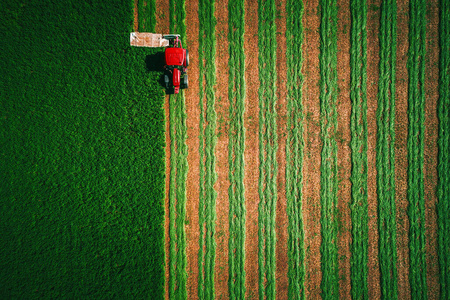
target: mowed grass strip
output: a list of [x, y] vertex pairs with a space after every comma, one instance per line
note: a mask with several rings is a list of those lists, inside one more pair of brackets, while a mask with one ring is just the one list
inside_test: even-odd
[[140, 32], [153, 32], [155, 31], [156, 21], [156, 0], [138, 0], [138, 15], [139, 27], [138, 27]]
[[0, 7], [4, 13], [0, 21], [0, 30], [9, 43], [1, 43], [0, 48], [4, 59], [0, 61], [0, 144], [0, 215], [0, 267], [1, 299], [125, 299], [130, 297], [164, 299], [164, 93], [158, 82], [161, 72], [146, 70], [144, 61], [160, 66], [160, 50], [129, 47], [129, 33], [133, 27], [133, 2], [111, 0], [107, 5], [97, 2], [30, 0], [24, 5], [19, 1], [1, 2]]
[[439, 299], [448, 299], [450, 296], [450, 261], [449, 257], [450, 249], [450, 240], [449, 236], [450, 228], [450, 176], [449, 172], [450, 166], [450, 68], [450, 2], [443, 0], [440, 3], [441, 14], [440, 15], [440, 64], [439, 75], [440, 73], [438, 114], [439, 122], [438, 155], [438, 184], [437, 188], [438, 202], [437, 206], [438, 222], [438, 246], [441, 294]]
[[[200, 235], [199, 240], [198, 267], [199, 267], [198, 288], [198, 293], [199, 299], [214, 299], [215, 295], [214, 283], [215, 257], [216, 246], [215, 239], [216, 203], [217, 193], [214, 188], [214, 185], [217, 180], [217, 175], [215, 169], [215, 151], [217, 140], [216, 136], [217, 118], [215, 107], [215, 94], [214, 87], [216, 83], [216, 70], [215, 66], [216, 44], [215, 30], [216, 20], [214, 15], [215, 7], [215, 1], [210, 1], [200, 0], [198, 12], [199, 20], [199, 38], [200, 44], [199, 48], [200, 98], [200, 131], [199, 135], [200, 173], [199, 218]], [[206, 96], [206, 110], [204, 103]]]
[[303, 59], [302, 47], [304, 38], [302, 21], [303, 19], [304, 7], [302, 1], [290, 0], [286, 3], [286, 45], [287, 85], [287, 132], [286, 155], [286, 191], [288, 223], [288, 278], [289, 282], [288, 293], [288, 299], [305, 299], [305, 262], [304, 235], [302, 205], [302, 194], [303, 178], [302, 174], [304, 141], [303, 138], [303, 110], [302, 99], [303, 75], [301, 71], [302, 67]]
[[277, 117], [276, 106], [277, 101], [276, 90], [277, 75], [276, 66], [276, 26], [275, 22], [276, 14], [275, 0], [258, 0], [258, 14], [259, 80], [260, 84], [259, 89], [259, 173], [258, 191], [259, 193], [258, 220], [258, 236], [259, 292], [259, 299], [274, 299], [276, 287], [275, 271], [276, 267], [275, 260], [275, 250], [276, 238], [275, 223], [277, 196], [277, 177], [278, 169], [276, 157], [278, 146], [278, 141], [276, 121]]
[[408, 158], [408, 187], [407, 196], [409, 201], [408, 212], [410, 225], [409, 236], [410, 266], [409, 279], [410, 277], [411, 295], [413, 299], [427, 299], [426, 268], [425, 218], [424, 179], [423, 169], [424, 159], [424, 123], [425, 115], [424, 111], [425, 101], [425, 61], [426, 29], [426, 1], [422, 0], [411, 0], [410, 5], [409, 40], [409, 47], [407, 67], [409, 76], [408, 95], [408, 136], [407, 140]]
[[322, 271], [321, 292], [322, 298], [327, 299], [335, 298], [339, 297], [339, 274], [337, 240], [338, 229], [337, 225], [338, 175], [337, 153], [338, 149], [335, 137], [337, 130], [337, 113], [336, 109], [338, 92], [337, 75], [337, 7], [336, 0], [320, 0], [321, 16], [320, 33], [321, 39], [319, 59], [320, 69], [320, 122], [321, 128], [320, 135], [323, 143], [321, 155], [321, 187], [320, 191], [321, 205], [321, 224], [322, 242], [320, 247], [321, 257], [321, 267]]
[[379, 246], [380, 277], [381, 294], [384, 299], [397, 299], [398, 292], [397, 287], [397, 265], [396, 229], [395, 180], [395, 84], [396, 65], [397, 13], [395, 0], [388, 0], [381, 4], [380, 30], [379, 34], [380, 44], [379, 82], [378, 91], [377, 126], [376, 158], [377, 180], [378, 212]]
[[350, 5], [351, 9], [351, 54], [350, 58], [351, 72], [351, 88], [350, 95], [352, 103], [351, 122], [351, 153], [352, 169], [351, 174], [352, 190], [351, 213], [352, 222], [351, 267], [351, 273], [352, 299], [368, 299], [368, 285], [367, 281], [368, 271], [368, 201], [367, 180], [368, 176], [367, 147], [367, 44], [367, 5], [366, 0], [352, 0]]
[[[170, 237], [169, 270], [169, 299], [187, 299], [187, 294], [186, 286], [187, 280], [186, 237], [185, 227], [186, 217], [186, 184], [188, 168], [187, 159], [187, 148], [186, 141], [187, 137], [186, 116], [186, 109], [184, 92], [181, 89], [179, 95], [171, 95], [169, 102], [170, 124], [171, 148], [171, 162], [169, 196], [169, 233]], [[170, 8], [170, 32], [180, 34], [183, 42], [185, 41], [186, 32], [185, 17], [186, 19], [185, 0], [171, 0], [169, 4]]]
[[228, 281], [229, 295], [229, 299], [245, 299], [245, 227], [246, 210], [245, 206], [244, 187], [244, 166], [245, 132], [244, 126], [245, 94], [245, 62], [244, 47], [245, 13], [245, 0], [230, 0], [228, 3], [228, 18], [229, 32], [228, 36], [229, 46], [229, 71], [228, 96], [230, 105], [229, 112], [229, 135], [228, 153], [229, 175], [230, 185], [228, 190], [229, 198], [229, 259], [228, 263], [229, 267], [229, 277]]

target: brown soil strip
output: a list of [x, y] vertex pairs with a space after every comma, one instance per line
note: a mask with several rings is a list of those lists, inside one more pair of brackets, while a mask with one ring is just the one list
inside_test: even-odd
[[439, 33], [438, 29], [439, 25], [439, 3], [436, 1], [427, 3], [427, 16], [426, 39], [427, 43], [426, 48], [426, 61], [425, 90], [426, 94], [425, 107], [425, 135], [424, 162], [425, 210], [425, 215], [427, 266], [427, 280], [428, 296], [430, 299], [439, 298], [440, 291], [437, 246], [437, 222], [436, 207], [437, 199], [436, 195], [437, 173], [437, 154], [438, 149], [437, 145], [438, 131], [437, 104], [439, 97]]
[[351, 138], [350, 125], [351, 108], [350, 91], [350, 32], [351, 28], [350, 9], [350, 0], [337, 0], [338, 12], [338, 38], [337, 43], [338, 51], [337, 55], [338, 85], [339, 92], [337, 101], [338, 123], [338, 133], [336, 138], [338, 147], [338, 177], [339, 181], [338, 200], [338, 245], [339, 267], [339, 293], [341, 299], [351, 299], [350, 263], [351, 223], [350, 207], [351, 197], [351, 184], [350, 180], [351, 168], [351, 155], [350, 142]]
[[134, 16], [133, 31], [136, 32], [137, 32], [139, 27], [138, 18], [138, 0], [134, 0]]
[[217, 79], [216, 94], [217, 132], [218, 139], [216, 149], [216, 170], [218, 174], [218, 178], [215, 187], [218, 193], [216, 207], [217, 216], [216, 227], [216, 242], [217, 246], [216, 251], [215, 279], [216, 299], [228, 299], [228, 249], [229, 223], [228, 219], [229, 211], [228, 189], [230, 184], [228, 176], [228, 124], [229, 116], [228, 85], [228, 62], [229, 58], [228, 47], [228, 0], [216, 2], [215, 7], [215, 16], [217, 21], [216, 30], [216, 75]]
[[319, 34], [320, 18], [318, 12], [318, 0], [312, 1], [305, 1], [305, 7], [303, 23], [305, 31], [305, 37], [303, 47], [304, 61], [302, 71], [305, 77], [303, 94], [304, 114], [304, 132], [305, 150], [303, 170], [303, 213], [304, 217], [306, 274], [305, 282], [306, 296], [307, 299], [320, 299], [320, 286], [322, 275], [320, 261], [321, 228], [320, 223], [320, 187], [321, 143], [319, 135], [320, 129], [319, 121], [320, 117], [319, 88], [318, 84], [320, 79], [319, 68]]
[[379, 253], [379, 242], [377, 202], [376, 179], [376, 136], [377, 132], [376, 115], [378, 104], [377, 98], [379, 74], [379, 40], [380, 10], [381, 0], [369, 0], [367, 3], [368, 7], [367, 28], [367, 105], [368, 109], [367, 113], [368, 133], [368, 217], [369, 215], [368, 224], [369, 228], [368, 235], [369, 242], [368, 247], [368, 293], [369, 299], [380, 299], [381, 295], [380, 286], [380, 274], [378, 257]]
[[245, 176], [244, 180], [245, 192], [246, 218], [246, 239], [245, 243], [246, 251], [245, 255], [246, 289], [246, 299], [258, 299], [258, 204], [259, 200], [258, 193], [258, 180], [259, 160], [258, 155], [259, 151], [258, 124], [259, 121], [258, 116], [259, 111], [258, 104], [258, 89], [259, 85], [258, 74], [258, 4], [257, 0], [245, 0], [245, 36], [244, 40], [245, 60], [246, 97], [245, 102], [244, 124], [246, 132], [245, 141], [245, 151], [244, 155], [245, 163]]
[[167, 0], [156, 0], [156, 20], [155, 33], [168, 34], [169, 32], [169, 26], [170, 22], [169, 15], [169, 1]]
[[408, 205], [407, 192], [407, 168], [408, 164], [407, 159], [407, 145], [408, 123], [407, 111], [408, 91], [408, 83], [407, 60], [409, 43], [408, 40], [409, 29], [408, 25], [409, 19], [409, 0], [397, 0], [397, 49], [396, 82], [396, 117], [395, 132], [396, 136], [395, 147], [396, 201], [397, 216], [397, 249], [398, 259], [397, 263], [398, 273], [398, 299], [410, 299], [409, 266], [409, 240], [408, 236], [409, 230], [409, 222], [407, 212]]
[[287, 231], [288, 223], [288, 218], [286, 208], [286, 188], [285, 184], [286, 154], [286, 120], [287, 108], [286, 99], [287, 95], [286, 86], [287, 79], [286, 58], [286, 4], [284, 0], [276, 0], [277, 12], [278, 12], [276, 20], [277, 33], [277, 95], [278, 99], [277, 110], [278, 117], [277, 121], [278, 147], [277, 157], [278, 169], [277, 181], [278, 193], [276, 217], [276, 236], [277, 240], [276, 245], [276, 294], [278, 299], [287, 299], [288, 295], [288, 254], [287, 243], [288, 235]]
[[[189, 88], [185, 90], [187, 117], [186, 123], [187, 127], [188, 164], [189, 168], [187, 177], [186, 188], [187, 192], [186, 213], [186, 218], [187, 222], [186, 229], [186, 243], [187, 247], [186, 251], [187, 259], [187, 287], [188, 299], [198, 299], [198, 294], [197, 290], [198, 284], [198, 262], [199, 240], [199, 223], [198, 214], [199, 210], [198, 206], [199, 200], [199, 156], [198, 152], [199, 146], [199, 127], [200, 117], [199, 100], [198, 96], [199, 92], [199, 86], [198, 81], [199, 75], [198, 52], [198, 34], [199, 30], [198, 13], [198, 0], [186, 1], [186, 43], [185, 47], [189, 50], [190, 64], [188, 69], [189, 83]], [[167, 11], [166, 18], [168, 19], [169, 15]]]

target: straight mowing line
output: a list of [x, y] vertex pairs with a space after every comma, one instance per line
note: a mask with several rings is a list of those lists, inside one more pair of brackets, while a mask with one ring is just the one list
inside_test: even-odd
[[414, 299], [427, 299], [425, 241], [425, 211], [423, 166], [424, 158], [424, 116], [425, 94], [424, 84], [425, 80], [425, 71], [426, 5], [425, 0], [412, 0], [410, 3], [410, 22], [408, 63], [407, 63], [409, 79], [408, 108], [409, 129], [408, 132], [408, 196], [409, 202], [408, 213], [410, 221], [410, 229], [409, 233], [410, 247], [410, 274], [411, 296]]
[[259, 298], [275, 299], [275, 244], [276, 240], [275, 225], [277, 194], [277, 165], [276, 154], [278, 147], [278, 141], [276, 123], [277, 116], [276, 109], [277, 98], [276, 93], [277, 72], [276, 69], [276, 27], [275, 23], [276, 11], [274, 0], [258, 0], [258, 18], [259, 78], [260, 82], [259, 93], [259, 162], [260, 160], [258, 190], [260, 200], [258, 210], [259, 214], [258, 217], [259, 225], [258, 234], [259, 238], [258, 242], [259, 284]]
[[384, 299], [397, 299], [398, 292], [397, 287], [397, 266], [396, 230], [395, 183], [395, 86], [396, 42], [397, 35], [396, 30], [397, 17], [396, 4], [396, 0], [389, 0], [382, 3], [381, 10], [380, 33], [380, 63], [377, 120], [377, 125], [378, 129], [377, 136], [376, 157], [378, 200], [379, 205], [378, 209], [379, 243], [380, 278], [381, 294]]
[[351, 215], [352, 219], [351, 272], [352, 298], [357, 299], [368, 299], [368, 286], [367, 282], [368, 270], [368, 223], [367, 176], [367, 33], [366, 29], [367, 21], [367, 7], [366, 0], [351, 0], [351, 16], [352, 20], [351, 35], [351, 92], [350, 94], [352, 102], [351, 127], [352, 172], [351, 176], [352, 188], [352, 194]]
[[228, 283], [230, 299], [245, 299], [245, 219], [246, 215], [244, 191], [244, 160], [245, 138], [244, 122], [245, 92], [245, 59], [244, 52], [245, 4], [244, 0], [230, 0], [228, 4], [229, 14], [229, 33], [228, 37], [230, 58], [229, 63], [229, 88], [228, 92], [230, 105], [229, 111], [230, 121], [228, 154], [230, 187], [229, 188], [229, 277]]
[[303, 60], [302, 52], [303, 38], [303, 29], [302, 20], [304, 9], [302, 1], [293, 0], [289, 0], [286, 4], [286, 40], [287, 46], [286, 50], [287, 76], [287, 112], [288, 116], [287, 123], [286, 163], [286, 188], [287, 212], [289, 220], [288, 229], [288, 278], [289, 282], [288, 293], [288, 299], [305, 299], [305, 294], [304, 285], [305, 281], [304, 244], [304, 235], [302, 211], [302, 182], [303, 150], [304, 146], [303, 135], [303, 112], [302, 97], [303, 75], [301, 72]]
[[[187, 148], [186, 141], [187, 137], [186, 116], [186, 110], [184, 92], [181, 90], [179, 95], [174, 95], [170, 96], [169, 108], [170, 114], [171, 154], [170, 188], [169, 195], [169, 229], [170, 233], [169, 280], [169, 299], [187, 299], [187, 294], [186, 285], [187, 281], [186, 239], [185, 227], [186, 211], [186, 183], [188, 167], [187, 162]], [[185, 20], [186, 14], [184, 0], [170, 0], [170, 31], [181, 35], [184, 42], [186, 34]]]
[[322, 11], [320, 29], [321, 41], [321, 49], [319, 58], [320, 62], [320, 74], [321, 78], [320, 82], [321, 138], [323, 142], [323, 146], [321, 156], [321, 217], [322, 243], [320, 248], [321, 254], [322, 280], [321, 284], [322, 294], [322, 298], [327, 299], [339, 297], [339, 276], [337, 242], [337, 199], [338, 183], [337, 174], [338, 170], [337, 161], [337, 144], [335, 138], [337, 130], [337, 116], [336, 105], [338, 92], [337, 85], [337, 7], [336, 0], [323, 0], [320, 2]]
[[450, 131], [448, 130], [450, 127], [450, 35], [450, 3], [445, 0], [441, 0], [440, 5], [441, 12], [440, 19], [440, 78], [439, 93], [440, 93], [438, 110], [439, 124], [440, 128], [438, 142], [439, 155], [438, 174], [438, 185], [437, 189], [438, 201], [437, 207], [438, 219], [438, 240], [441, 294], [439, 299], [448, 299], [450, 296], [450, 259], [447, 257], [450, 252], [450, 239], [448, 234], [450, 231], [450, 178], [449, 174], [450, 162]]
[[[200, 229], [198, 263], [199, 270], [198, 287], [198, 291], [199, 299], [211, 299], [215, 298], [214, 279], [215, 253], [216, 246], [215, 239], [216, 203], [217, 193], [214, 189], [214, 185], [217, 179], [217, 175], [215, 171], [215, 155], [216, 135], [215, 137], [217, 119], [215, 108], [215, 101], [214, 86], [216, 82], [215, 67], [216, 42], [215, 33], [215, 28], [216, 20], [214, 16], [214, 1], [199, 0], [199, 37], [200, 45], [199, 49], [200, 73], [201, 74], [199, 82], [200, 88], [200, 108], [201, 112], [200, 121], [199, 147], [200, 159], [200, 168], [199, 225]], [[204, 106], [204, 99], [206, 97], [206, 113]], [[206, 94], [202, 90], [206, 90]]]

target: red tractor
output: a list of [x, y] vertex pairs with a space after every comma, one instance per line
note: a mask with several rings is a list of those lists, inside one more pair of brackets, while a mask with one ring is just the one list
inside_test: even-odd
[[165, 50], [165, 69], [164, 82], [167, 90], [175, 94], [179, 93], [179, 88], [184, 89], [188, 88], [188, 81], [187, 68], [189, 64], [189, 55], [188, 50], [182, 48], [182, 44], [180, 39], [180, 35], [176, 34], [171, 35], [166, 35], [162, 38], [169, 40], [169, 46]]

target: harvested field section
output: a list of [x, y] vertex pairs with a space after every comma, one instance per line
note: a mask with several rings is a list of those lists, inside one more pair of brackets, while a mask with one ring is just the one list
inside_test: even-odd
[[228, 190], [229, 204], [229, 260], [228, 258], [229, 269], [228, 286], [230, 299], [245, 299], [246, 290], [245, 281], [245, 259], [246, 219], [245, 194], [244, 178], [245, 172], [244, 154], [245, 148], [245, 130], [244, 123], [245, 101], [245, 65], [244, 42], [245, 20], [245, 5], [244, 0], [229, 0], [228, 7], [228, 21], [229, 29], [228, 33], [229, 49], [229, 60], [228, 64], [229, 72], [228, 89], [229, 111], [229, 130], [228, 134], [229, 140], [228, 149], [229, 177], [230, 185]]
[[[186, 246], [186, 231], [185, 227], [186, 217], [186, 184], [188, 168], [187, 159], [187, 147], [186, 142], [187, 136], [186, 117], [186, 108], [184, 92], [182, 91], [177, 95], [170, 95], [169, 102], [171, 153], [171, 161], [169, 195], [169, 236], [170, 240], [169, 265], [168, 298], [185, 299], [187, 296], [187, 269]], [[177, 32], [185, 39], [186, 34], [185, 17], [186, 13], [184, 0], [170, 0], [170, 6], [171, 10], [170, 17], [170, 28], [171, 32]], [[177, 13], [173, 13], [176, 7]]]
[[408, 62], [407, 65], [409, 78], [408, 93], [408, 118], [409, 122], [407, 143], [408, 155], [408, 214], [410, 223], [409, 236], [409, 243], [410, 257], [409, 261], [410, 269], [410, 277], [411, 295], [412, 299], [427, 298], [427, 293], [426, 275], [425, 208], [423, 165], [424, 161], [424, 122], [425, 90], [424, 86], [425, 82], [425, 56], [426, 46], [425, 42], [426, 26], [426, 2], [423, 0], [412, 0], [410, 3], [410, 21]]
[[259, 171], [258, 192], [259, 196], [258, 215], [258, 240], [259, 294], [260, 298], [275, 299], [276, 287], [275, 273], [276, 265], [275, 247], [276, 243], [276, 232], [275, 228], [277, 197], [277, 175], [278, 171], [277, 156], [278, 145], [277, 126], [277, 115], [276, 106], [277, 102], [276, 89], [277, 78], [276, 65], [276, 27], [275, 23], [276, 9], [274, 0], [265, 1], [258, 0], [258, 37], [259, 57], [258, 61], [259, 75]]
[[450, 127], [450, 3], [447, 1], [440, 1], [441, 6], [439, 30], [440, 35], [439, 88], [439, 93], [438, 116], [439, 120], [438, 157], [438, 185], [437, 190], [438, 202], [437, 206], [438, 220], [438, 249], [439, 253], [440, 285], [441, 299], [445, 299], [450, 297], [450, 259], [448, 255], [450, 252], [450, 238], [448, 232], [450, 232], [450, 218], [447, 217], [450, 215], [450, 175], [448, 170], [450, 169], [450, 131], [448, 130]]
[[199, 269], [198, 282], [198, 295], [199, 299], [213, 299], [215, 295], [214, 277], [215, 271], [216, 242], [215, 238], [216, 226], [216, 205], [217, 193], [214, 187], [217, 179], [215, 149], [217, 141], [216, 131], [217, 121], [217, 115], [215, 109], [215, 94], [214, 85], [216, 84], [215, 63], [216, 46], [215, 31], [216, 20], [214, 14], [215, 3], [207, 1], [200, 0], [198, 8], [199, 18], [199, 92], [200, 121], [199, 126], [200, 131], [199, 136], [199, 150], [200, 159], [199, 163], [200, 171], [199, 204], [199, 242], [198, 265]]
[[351, 176], [352, 188], [351, 214], [352, 218], [351, 278], [352, 294], [352, 299], [368, 299], [368, 293], [368, 216], [367, 181], [368, 171], [367, 148], [368, 131], [367, 126], [367, 12], [367, 4], [365, 0], [354, 0], [351, 4], [352, 23], [351, 32], [351, 59], [350, 63], [351, 69], [351, 89], [350, 94], [352, 103], [351, 126], [352, 137], [351, 140], [352, 162], [352, 172]]
[[377, 177], [378, 211], [379, 246], [379, 258], [381, 282], [381, 295], [387, 299], [397, 297], [397, 264], [396, 228], [395, 179], [395, 153], [394, 149], [395, 139], [395, 102], [396, 58], [397, 20], [396, 0], [391, 1], [386, 1], [381, 4], [381, 15], [379, 36], [380, 42], [380, 55], [378, 93], [377, 126], [378, 130], [377, 134], [376, 155]]
[[338, 231], [337, 209], [338, 195], [338, 169], [337, 154], [338, 148], [336, 140], [337, 126], [337, 101], [338, 93], [337, 70], [337, 5], [336, 0], [320, 0], [321, 14], [320, 32], [321, 40], [319, 61], [320, 67], [320, 127], [321, 125], [320, 135], [322, 140], [321, 163], [320, 197], [321, 209], [321, 225], [322, 243], [320, 247], [322, 276], [321, 287], [321, 296], [326, 299], [338, 297], [339, 291]]
[[377, 188], [376, 155], [377, 131], [377, 120], [376, 115], [378, 104], [377, 100], [379, 80], [379, 60], [380, 42], [379, 36], [381, 0], [367, 0], [368, 9], [367, 24], [367, 115], [368, 138], [367, 140], [368, 146], [367, 158], [368, 162], [367, 180], [368, 200], [368, 275], [368, 295], [369, 299], [377, 299], [381, 298], [380, 283], [379, 247], [378, 214]]
[[305, 258], [303, 218], [303, 211], [302, 207], [303, 199], [302, 189], [303, 185], [303, 155], [304, 145], [303, 132], [304, 112], [302, 101], [303, 81], [304, 81], [302, 72], [303, 56], [302, 50], [304, 37], [302, 19], [303, 19], [304, 7], [302, 1], [289, 0], [286, 4], [286, 68], [287, 76], [286, 86], [287, 92], [287, 120], [286, 131], [287, 135], [286, 148], [286, 194], [288, 223], [288, 277], [289, 283], [287, 295], [289, 299], [305, 299]]

